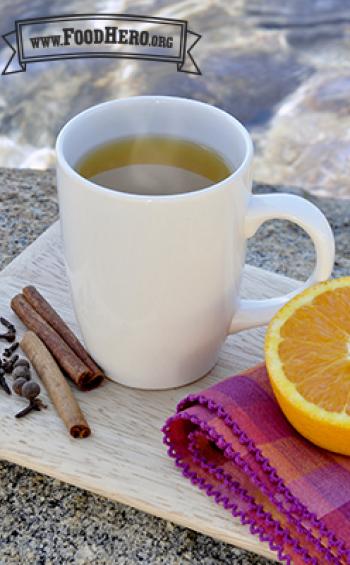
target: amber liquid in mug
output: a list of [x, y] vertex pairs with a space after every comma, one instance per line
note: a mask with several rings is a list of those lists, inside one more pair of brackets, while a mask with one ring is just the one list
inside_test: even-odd
[[208, 187], [226, 178], [233, 172], [233, 168], [216, 152], [209, 147], [185, 140], [170, 137], [149, 135], [145, 136], [123, 138], [112, 141], [99, 146], [88, 153], [79, 161], [75, 168], [80, 175], [103, 187], [122, 192], [140, 195], [171, 195], [197, 191]]

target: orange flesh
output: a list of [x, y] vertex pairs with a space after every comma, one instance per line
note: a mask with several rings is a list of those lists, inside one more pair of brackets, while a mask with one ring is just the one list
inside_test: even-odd
[[279, 346], [278, 351], [286, 377], [295, 384], [298, 391], [305, 399], [328, 411], [350, 415], [350, 287], [343, 287], [330, 290], [318, 295], [309, 303], [297, 309], [282, 327], [280, 333], [282, 340]]

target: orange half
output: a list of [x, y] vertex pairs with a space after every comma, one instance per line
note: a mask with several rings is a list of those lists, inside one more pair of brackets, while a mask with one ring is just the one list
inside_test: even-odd
[[267, 331], [265, 346], [266, 364], [273, 390], [283, 412], [292, 425], [303, 435], [317, 445], [335, 452], [350, 455], [350, 276], [323, 282], [307, 289], [295, 297], [279, 311], [271, 321]]

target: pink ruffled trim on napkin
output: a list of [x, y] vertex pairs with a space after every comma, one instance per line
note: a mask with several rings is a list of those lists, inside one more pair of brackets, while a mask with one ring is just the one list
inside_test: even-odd
[[168, 419], [163, 429], [165, 443], [168, 447], [168, 452], [185, 477], [228, 510], [274, 551], [280, 560], [289, 564], [308, 563], [316, 565], [331, 564], [350, 564], [350, 458], [334, 454], [315, 447], [297, 433], [286, 420], [275, 401], [268, 379], [265, 366], [261, 365], [239, 375], [235, 376], [217, 384], [199, 394], [191, 394], [179, 403], [176, 414]]

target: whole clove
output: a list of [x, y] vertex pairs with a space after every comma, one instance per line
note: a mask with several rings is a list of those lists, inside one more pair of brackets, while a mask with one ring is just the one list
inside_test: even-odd
[[42, 402], [40, 398], [30, 398], [29, 403], [25, 408], [15, 415], [16, 418], [22, 418], [33, 410], [37, 411], [41, 411], [42, 408], [45, 409], [47, 408], [47, 405]]
[[10, 389], [6, 381], [5, 376], [5, 372], [1, 367], [0, 372], [0, 387], [9, 395], [11, 395], [12, 394]]
[[12, 385], [12, 389], [14, 393], [20, 396], [22, 395], [22, 389], [23, 385], [27, 382], [25, 378], [21, 377], [17, 378], [16, 378]]
[[27, 360], [23, 358], [19, 358], [19, 359], [15, 361], [14, 366], [14, 368], [21, 366], [30, 369], [30, 364]]
[[4, 371], [4, 372], [8, 374], [12, 373], [13, 367], [14, 369], [14, 364], [15, 364], [19, 357], [16, 353], [14, 356], [7, 360], [2, 359], [2, 368]]
[[16, 414], [15, 413], [15, 418], [22, 418], [28, 414], [33, 410], [41, 411], [40, 405], [43, 403], [37, 398], [32, 398], [34, 399], [30, 400], [28, 406], [27, 406], [22, 410]]
[[16, 333], [16, 329], [14, 325], [6, 319], [4, 317], [0, 317], [0, 323], [6, 327], [7, 329], [13, 333]]
[[42, 402], [42, 400], [38, 397], [40, 393], [40, 386], [37, 382], [29, 381], [22, 377], [15, 379], [12, 389], [15, 393], [29, 400], [28, 405], [18, 413], [14, 416], [17, 418], [22, 418], [33, 410], [39, 411], [43, 408], [47, 409], [47, 405]]
[[12, 373], [12, 376], [14, 379], [23, 378], [27, 381], [29, 381], [31, 377], [30, 373], [30, 369], [24, 366], [14, 366]]
[[10, 346], [9, 347], [4, 349], [3, 356], [6, 358], [10, 358], [15, 351], [16, 351], [19, 346], [19, 344], [17, 341]]
[[16, 335], [16, 334], [9, 330], [8, 331], [2, 334], [0, 334], [0, 339], [4, 339], [8, 342], [10, 343], [15, 341]]
[[25, 359], [20, 359], [18, 354], [13, 355], [20, 345], [16, 340], [16, 329], [14, 325], [4, 317], [0, 317], [0, 323], [8, 330], [4, 333], [0, 333], [0, 339], [4, 339], [12, 344], [4, 350], [2, 360], [0, 357], [0, 387], [10, 396], [12, 393], [4, 375], [12, 373], [14, 378], [14, 382], [12, 386], [14, 392], [19, 395], [24, 397], [29, 401], [28, 405], [14, 417], [21, 418], [33, 410], [39, 411], [43, 408], [48, 408], [38, 397], [40, 393], [40, 385], [30, 380], [30, 363]]
[[39, 384], [33, 381], [28, 382], [28, 381], [23, 384], [23, 385], [21, 389], [21, 395], [29, 400], [31, 400], [39, 396], [41, 390]]
[[4, 339], [9, 342], [14, 342], [16, 337], [16, 329], [14, 325], [6, 319], [4, 317], [0, 317], [0, 322], [8, 331], [2, 334], [0, 332], [0, 339]]

